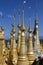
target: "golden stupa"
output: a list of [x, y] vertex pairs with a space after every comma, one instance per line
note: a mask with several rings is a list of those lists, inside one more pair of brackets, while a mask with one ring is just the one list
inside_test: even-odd
[[[39, 32], [38, 32], [38, 17], [36, 16], [36, 19], [35, 19], [35, 28], [34, 31], [32, 29], [29, 23], [29, 29], [28, 29], [28, 32], [26, 32], [26, 34], [25, 34], [25, 30], [26, 30], [25, 25], [24, 25], [24, 3], [23, 3], [23, 9], [22, 9], [22, 25], [20, 24], [20, 11], [18, 12], [18, 30], [16, 31], [15, 27], [16, 27], [14, 22], [15, 22], [15, 13], [13, 17], [14, 18], [14, 22], [12, 23], [12, 30], [11, 30], [11, 34], [10, 35], [11, 37], [10, 37], [10, 46], [8, 50], [8, 48], [4, 38], [4, 36], [5, 34], [4, 34], [4, 25], [3, 25], [3, 19], [5, 18], [2, 16], [2, 27], [0, 27], [0, 65], [33, 65], [34, 63], [35, 62], [35, 65], [40, 65], [40, 59], [39, 59], [41, 57], [42, 58], [43, 55], [43, 47], [41, 46], [41, 44], [40, 44], [40, 40], [39, 40]], [[14, 33], [18, 31], [18, 36], [16, 37], [16, 33]], [[34, 36], [36, 36], [35, 40], [33, 40]], [[36, 48], [34, 49], [35, 46], [34, 45], [36, 44], [37, 49]], [[27, 36], [27, 34], [29, 35]], [[27, 37], [25, 37], [26, 35]], [[37, 55], [35, 55], [37, 53]], [[33, 33], [35, 33], [33, 34]], [[28, 39], [27, 38], [28, 37]], [[29, 44], [27, 45], [27, 44]], [[42, 54], [42, 56], [41, 55]], [[37, 61], [35, 62], [35, 61]], [[30, 23], [30, 22], [29, 22]], [[35, 51], [36, 50], [36, 51]], [[42, 53], [41, 52], [42, 52]], [[37, 59], [38, 59], [38, 60]], [[39, 61], [38, 60], [39, 60]], [[37, 63], [36, 62], [37, 62]]]
[[[11, 44], [10, 49], [9, 58], [8, 65], [10, 64], [11, 65], [16, 65], [17, 63], [18, 57], [17, 52], [17, 48], [16, 44], [15, 33], [14, 24], [13, 22], [12, 27], [11, 38]], [[15, 22], [15, 18], [14, 16], [14, 20]]]
[[18, 58], [18, 62], [17, 65], [29, 65], [29, 63], [27, 55], [26, 49], [25, 36], [25, 32], [24, 19], [24, 8], [23, 6], [22, 15], [22, 19], [21, 32], [21, 41], [20, 50]]
[[20, 10], [18, 13], [18, 40], [17, 49], [18, 55], [20, 50], [20, 49], [21, 37], [21, 30], [20, 19]]
[[[29, 32], [28, 39], [28, 50], [27, 54], [28, 54], [29, 65], [32, 65], [35, 59], [35, 55], [33, 47], [33, 40], [32, 36], [33, 38], [32, 32], [31, 25], [29, 24], [29, 27], [28, 32]], [[30, 23], [30, 15], [29, 17], [29, 22]]]
[[38, 52], [41, 52], [40, 40], [39, 39], [38, 27], [38, 17], [36, 15], [35, 26], [34, 32], [36, 36], [36, 43]]
[[2, 27], [0, 29], [0, 65], [6, 65], [5, 61], [6, 59], [6, 50], [4, 49], [6, 49], [4, 37], [4, 24], [3, 26], [4, 19], [3, 21], [4, 17], [2, 15]]

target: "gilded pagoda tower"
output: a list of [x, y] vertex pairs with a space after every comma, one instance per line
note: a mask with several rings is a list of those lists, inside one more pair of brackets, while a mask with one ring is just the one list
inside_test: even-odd
[[5, 60], [6, 53], [5, 49], [5, 45], [4, 34], [4, 28], [3, 21], [4, 23], [3, 19], [4, 21], [4, 16], [2, 16], [2, 27], [0, 29], [0, 65], [6, 65]]
[[20, 10], [18, 13], [18, 40], [17, 49], [18, 55], [20, 50], [20, 49], [21, 37], [21, 30], [20, 19]]
[[21, 41], [20, 50], [18, 58], [18, 62], [17, 65], [29, 65], [29, 63], [26, 50], [25, 37], [25, 32], [24, 19], [24, 7], [23, 5], [22, 15], [22, 19], [21, 32]]
[[[28, 55], [29, 65], [32, 65], [33, 61], [34, 63], [35, 57], [33, 46], [33, 40], [32, 42], [33, 39], [32, 30], [30, 26], [30, 23], [29, 25], [29, 29], [28, 30], [29, 34], [28, 39], [28, 49], [27, 53]], [[29, 23], [30, 21], [30, 15], [29, 17]]]
[[[10, 64], [11, 65], [16, 65], [17, 63], [18, 58], [16, 45], [16, 41], [15, 37], [16, 39], [15, 35], [15, 31], [14, 24], [13, 22], [12, 27], [11, 38], [11, 45], [10, 49], [9, 58], [8, 65]], [[15, 20], [15, 15], [14, 17], [14, 22]]]
[[41, 47], [39, 38], [38, 27], [38, 17], [36, 15], [35, 25], [34, 32], [33, 33], [35, 37], [36, 35], [36, 44], [38, 52], [42, 51], [41, 50]]

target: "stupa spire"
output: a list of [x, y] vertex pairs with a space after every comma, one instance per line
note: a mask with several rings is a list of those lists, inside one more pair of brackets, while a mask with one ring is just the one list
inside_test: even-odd
[[38, 27], [38, 19], [36, 17], [36, 26], [35, 24], [36, 28], [36, 40], [38, 52], [40, 52], [41, 48], [40, 50], [40, 43], [39, 38]]
[[38, 52], [42, 51], [41, 50], [40, 42], [39, 37], [38, 26], [38, 12], [36, 12], [36, 16], [35, 23], [34, 32], [33, 33], [35, 37], [36, 35], [36, 43]]
[[22, 13], [22, 22], [21, 29], [24, 30], [25, 30], [24, 21], [24, 3], [23, 1]]
[[[29, 64], [32, 65], [33, 61], [34, 63], [35, 58], [34, 49], [33, 48], [33, 44], [32, 39], [33, 41], [32, 37], [33, 37], [32, 33], [31, 24], [29, 24], [29, 27], [28, 32], [29, 32], [28, 39], [28, 53], [27, 51], [28, 56]], [[31, 22], [31, 19], [29, 14], [29, 23]]]
[[18, 11], [18, 40], [17, 49], [18, 55], [20, 50], [21, 38], [21, 30], [20, 19], [20, 11]]
[[15, 31], [15, 12], [13, 17], [14, 19], [14, 20], [12, 24], [12, 32]]
[[11, 38], [11, 45], [10, 56], [11, 57], [10, 64], [12, 60], [12, 64], [15, 65], [17, 64], [18, 55], [17, 54], [17, 49], [16, 42], [15, 31], [14, 25], [15, 19], [15, 15], [14, 17], [14, 21], [12, 27]]
[[4, 16], [2, 14], [2, 26], [4, 26]]
[[2, 14], [2, 29], [4, 32], [4, 16]]
[[20, 10], [19, 8], [18, 15], [18, 26], [20, 23]]
[[[6, 49], [5, 45], [4, 34], [4, 15], [2, 15], [2, 28], [1, 26], [2, 31], [3, 43], [3, 55], [6, 56]], [[4, 54], [4, 52], [5, 52], [5, 53]]]
[[23, 16], [22, 20], [21, 33], [21, 41], [20, 50], [19, 54], [18, 61], [17, 65], [29, 65], [27, 54], [26, 49], [25, 36], [25, 31], [24, 22], [23, 18], [24, 20], [24, 7], [23, 5], [22, 14], [22, 18]]

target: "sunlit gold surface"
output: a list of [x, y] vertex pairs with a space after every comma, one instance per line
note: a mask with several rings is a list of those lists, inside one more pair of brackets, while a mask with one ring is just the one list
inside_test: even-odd
[[0, 65], [6, 65], [5, 61], [6, 55], [6, 50], [4, 49], [6, 49], [5, 45], [4, 34], [4, 26], [2, 30], [2, 28], [0, 28]]
[[41, 48], [39, 38], [38, 27], [38, 21], [37, 18], [35, 23], [36, 23], [35, 27], [36, 25], [36, 40], [38, 52], [42, 51], [41, 50]]
[[21, 42], [20, 51], [18, 59], [18, 61], [17, 65], [29, 65], [28, 56], [27, 58], [26, 49], [25, 39], [25, 35], [23, 30], [21, 33]]
[[29, 65], [29, 63], [27, 55], [26, 49], [25, 36], [25, 32], [24, 19], [24, 8], [22, 11], [22, 20], [21, 33], [21, 41], [20, 50], [18, 58], [18, 62], [17, 65]]
[[28, 53], [27, 51], [28, 55], [29, 65], [32, 65], [33, 61], [34, 63], [35, 57], [35, 56], [33, 48], [32, 36], [32, 29], [30, 27], [28, 31], [29, 32], [28, 41]]
[[12, 64], [15, 65], [17, 64], [17, 60], [18, 58], [16, 45], [15, 34], [15, 28], [12, 32], [11, 37], [11, 44], [9, 57], [8, 61], [9, 59], [8, 64], [9, 65], [9, 63], [12, 65]]
[[21, 28], [20, 30], [21, 26], [22, 25], [18, 24], [18, 40], [17, 49], [18, 55], [20, 50], [21, 38]]

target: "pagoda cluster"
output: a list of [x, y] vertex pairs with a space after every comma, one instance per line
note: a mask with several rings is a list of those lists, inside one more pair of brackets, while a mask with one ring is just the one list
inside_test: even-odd
[[[18, 20], [19, 18], [18, 23], [18, 41], [16, 44], [16, 37], [15, 32], [16, 34], [15, 25], [14, 26], [15, 23], [12, 24], [11, 39], [10, 45], [10, 49], [6, 48], [5, 44], [4, 35], [4, 27], [3, 25], [0, 29], [0, 65], [33, 65], [34, 61], [37, 60], [35, 61], [39, 60], [39, 57], [42, 57], [43, 52], [42, 51], [42, 47], [40, 43], [38, 31], [38, 19], [36, 16], [35, 23], [34, 31], [33, 32], [31, 26], [29, 26], [28, 31], [28, 40], [26, 41], [25, 33], [26, 29], [24, 25], [24, 8], [23, 6], [22, 13], [22, 23], [20, 26], [20, 12], [18, 13], [19, 17]], [[38, 62], [34, 65], [39, 65], [40, 62]], [[15, 15], [14, 17], [14, 23], [15, 21]]]

